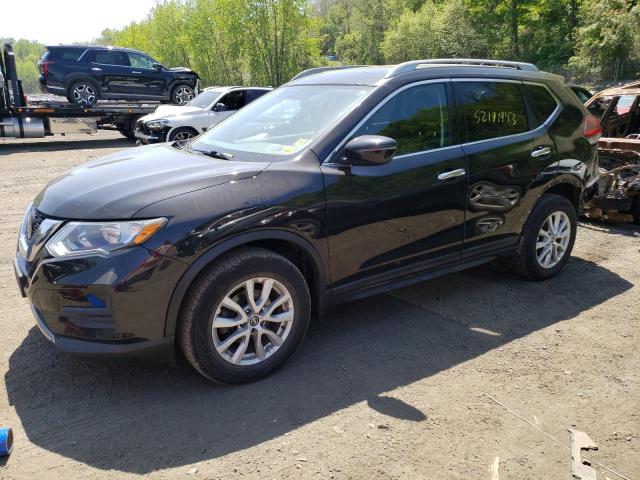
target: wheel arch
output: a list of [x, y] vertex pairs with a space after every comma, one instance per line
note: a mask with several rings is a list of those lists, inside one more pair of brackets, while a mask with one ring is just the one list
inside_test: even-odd
[[183, 303], [189, 288], [202, 272], [222, 255], [239, 248], [248, 246], [261, 247], [276, 252], [293, 262], [300, 270], [307, 281], [312, 301], [312, 312], [316, 312], [321, 309], [326, 277], [320, 253], [310, 242], [298, 235], [290, 232], [277, 230], [260, 230], [239, 235], [226, 240], [213, 247], [199, 257], [185, 272], [174, 289], [168, 308], [165, 323], [165, 337], [175, 336], [176, 329], [178, 324]]
[[562, 175], [555, 178], [553, 182], [551, 182], [545, 190], [543, 194], [553, 194], [565, 197], [571, 202], [579, 216], [580, 213], [582, 198], [584, 190], [584, 184], [573, 176], [567, 175]]
[[197, 129], [191, 126], [187, 125], [177, 125], [179, 126], [174, 126], [170, 128], [166, 135], [167, 142], [171, 135], [175, 130], [183, 128], [183, 129], [187, 129], [191, 130], [194, 134], [196, 136], [200, 134], [201, 133], [197, 131]]

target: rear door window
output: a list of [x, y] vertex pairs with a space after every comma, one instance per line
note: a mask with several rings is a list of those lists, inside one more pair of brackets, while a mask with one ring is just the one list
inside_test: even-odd
[[249, 103], [255, 100], [263, 95], [268, 92], [267, 90], [255, 89], [249, 89], [251, 90], [247, 90], [247, 96], [246, 103]]
[[353, 136], [370, 135], [378, 135], [385, 136], [395, 139], [397, 143], [396, 155], [415, 153], [449, 145], [449, 128], [446, 91], [444, 84], [437, 84], [426, 84], [414, 86], [402, 91], [391, 98], [364, 123]]
[[524, 102], [519, 83], [486, 81], [488, 82], [465, 81], [463, 82], [453, 82], [458, 113], [466, 133], [466, 141], [470, 142], [506, 136], [526, 132], [529, 128]]
[[95, 50], [94, 53], [94, 62], [99, 64], [112, 65], [129, 66], [129, 61], [125, 54], [121, 52], [109, 50]]
[[558, 106], [558, 103], [548, 90], [544, 87], [539, 85], [525, 84], [525, 89], [529, 108], [533, 116], [539, 125], [545, 122], [551, 116]]

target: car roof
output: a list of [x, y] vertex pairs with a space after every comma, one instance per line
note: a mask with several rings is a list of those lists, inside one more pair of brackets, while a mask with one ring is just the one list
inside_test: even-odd
[[640, 81], [636, 81], [620, 86], [612, 87], [601, 91], [595, 94], [593, 98], [600, 98], [605, 96], [628, 95], [640, 95]]
[[127, 51], [139, 53], [145, 53], [138, 50], [129, 48], [116, 46], [94, 45], [65, 45], [62, 44], [58, 45], [47, 45], [45, 48], [49, 50], [52, 49], [68, 49], [85, 50], [89, 49], [102, 50], [110, 50]]
[[413, 81], [423, 79], [451, 77], [460, 76], [513, 78], [519, 80], [554, 80], [564, 82], [564, 78], [560, 76], [538, 70], [533, 64], [500, 60], [468, 59], [429, 59], [406, 62], [398, 65], [374, 66], [357, 66], [323, 67], [306, 70], [298, 74], [290, 81], [288, 85], [305, 85], [322, 84], [378, 86], [392, 79], [409, 78]]
[[212, 87], [207, 87], [201, 90], [204, 91], [210, 91], [214, 90], [223, 91], [229, 91], [235, 89], [249, 89], [256, 90], [254, 89], [261, 90], [271, 90], [274, 88], [270, 87], [264, 87], [244, 86], [210, 86]]

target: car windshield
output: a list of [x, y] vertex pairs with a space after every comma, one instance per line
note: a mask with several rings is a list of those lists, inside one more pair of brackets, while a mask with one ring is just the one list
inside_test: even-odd
[[187, 105], [190, 106], [202, 108], [206, 108], [210, 106], [215, 100], [218, 97], [223, 93], [223, 90], [205, 90], [188, 102]]
[[283, 86], [261, 97], [200, 136], [190, 145], [192, 149], [210, 152], [228, 152], [232, 154], [250, 153], [246, 159], [268, 156], [275, 157], [295, 154], [311, 143], [332, 126], [371, 91], [372, 87], [345, 85], [307, 85], [303, 86]]

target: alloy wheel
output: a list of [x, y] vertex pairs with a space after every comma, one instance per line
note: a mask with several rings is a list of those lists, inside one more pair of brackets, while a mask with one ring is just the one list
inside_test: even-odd
[[194, 94], [193, 90], [187, 87], [179, 87], [174, 94], [175, 104], [180, 105], [186, 104], [189, 101], [194, 98]]
[[96, 93], [94, 89], [91, 85], [82, 83], [75, 86], [72, 93], [74, 100], [78, 103], [89, 105], [93, 105], [96, 101]]
[[180, 141], [187, 140], [193, 137], [194, 135], [192, 132], [188, 131], [180, 131], [173, 137], [175, 141]]
[[272, 356], [283, 345], [290, 333], [294, 319], [294, 307], [291, 294], [283, 284], [274, 279], [266, 277], [250, 278], [231, 289], [222, 300], [214, 313], [212, 323], [212, 339], [217, 353], [226, 361], [235, 365], [252, 365], [260, 363]]
[[567, 251], [571, 235], [571, 224], [568, 215], [562, 211], [557, 211], [549, 215], [543, 224], [538, 234], [536, 245], [536, 255], [539, 265], [548, 269], [555, 267], [561, 260]]

